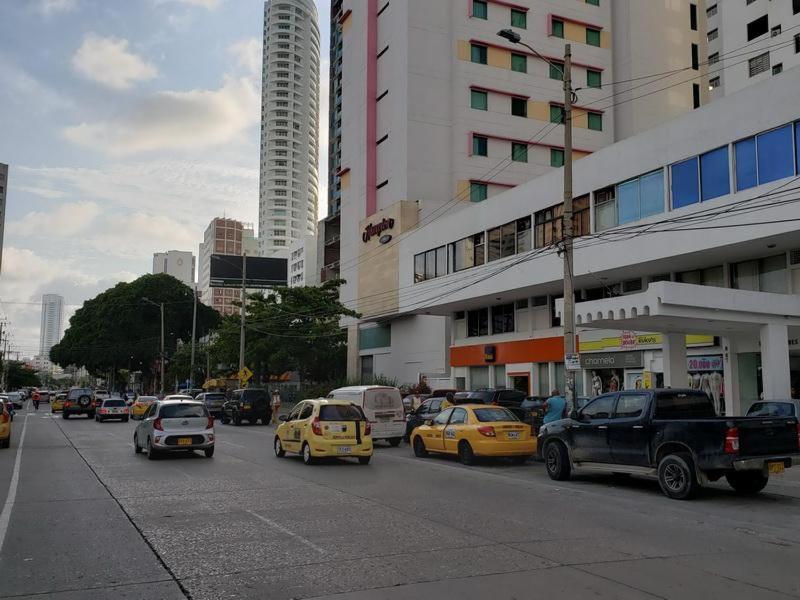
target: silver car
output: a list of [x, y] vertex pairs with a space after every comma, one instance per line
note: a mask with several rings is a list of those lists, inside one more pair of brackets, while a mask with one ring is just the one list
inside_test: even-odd
[[137, 426], [134, 435], [134, 449], [137, 454], [146, 449], [149, 460], [154, 460], [164, 453], [174, 451], [184, 451], [203, 450], [206, 457], [211, 458], [214, 453], [215, 434], [214, 429], [214, 420], [209, 414], [204, 404], [193, 400], [165, 400], [152, 403], [141, 421]]

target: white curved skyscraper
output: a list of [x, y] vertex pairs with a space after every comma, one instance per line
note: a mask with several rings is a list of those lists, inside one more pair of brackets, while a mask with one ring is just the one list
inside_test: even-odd
[[266, 256], [284, 250], [294, 241], [315, 233], [318, 197], [318, 146], [320, 39], [314, 0], [267, 0], [264, 9], [264, 42], [263, 46], [259, 228], [260, 248]]

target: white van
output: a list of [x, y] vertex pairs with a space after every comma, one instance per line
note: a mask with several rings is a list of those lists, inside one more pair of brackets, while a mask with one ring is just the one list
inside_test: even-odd
[[328, 394], [327, 398], [351, 402], [362, 408], [371, 425], [373, 440], [386, 440], [393, 446], [398, 446], [405, 432], [405, 417], [403, 404], [400, 392], [397, 388], [384, 386], [371, 385], [369, 386], [355, 386], [339, 388], [334, 390]]

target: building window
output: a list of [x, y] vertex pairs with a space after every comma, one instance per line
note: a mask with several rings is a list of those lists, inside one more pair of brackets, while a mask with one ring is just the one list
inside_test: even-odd
[[452, 265], [452, 271], [457, 272], [471, 267], [483, 265], [485, 262], [485, 253], [484, 232], [467, 237], [450, 244], [450, 250]]
[[470, 202], [480, 202], [485, 200], [488, 196], [488, 185], [484, 183], [470, 182]]
[[586, 28], [586, 44], [593, 46], [600, 47], [601, 43], [601, 34], [600, 30], [588, 28]]
[[510, 14], [511, 18], [510, 22], [511, 26], [519, 28], [526, 29], [527, 27], [527, 13], [524, 11], [513, 9], [511, 9]]
[[558, 63], [549, 62], [549, 78], [556, 80], [563, 81], [563, 67]]
[[796, 34], [794, 37], [794, 49], [795, 53], [800, 53], [800, 34]]
[[415, 255], [414, 262], [415, 268], [414, 279], [415, 283], [440, 277], [447, 274], [447, 246], [442, 246], [437, 248]]
[[752, 77], [768, 70], [770, 66], [770, 57], [769, 50], [760, 55], [753, 58], [749, 59], [748, 63], [749, 69], [749, 76]]
[[359, 328], [358, 332], [359, 342], [359, 349], [363, 350], [370, 349], [391, 347], [391, 324], [387, 323], [371, 327]]
[[707, 9], [707, 17], [709, 18], [715, 16], [717, 13], [717, 5], [715, 4]]
[[602, 113], [588, 112], [588, 128], [591, 130], [602, 131]]
[[483, 0], [472, 0], [472, 16], [476, 18], [487, 19], [488, 15], [488, 9], [487, 2]]
[[471, 62], [476, 63], [483, 64], [487, 64], [487, 48], [488, 47], [476, 44], [471, 44]]
[[560, 38], [564, 38], [564, 21], [556, 19], [552, 19], [551, 28], [552, 36]]
[[699, 188], [698, 157], [693, 157], [681, 162], [671, 165], [672, 199], [672, 207], [675, 209], [690, 205], [700, 201]]
[[489, 313], [488, 308], [482, 308], [480, 309], [467, 311], [467, 337], [473, 337], [488, 335], [488, 329]]
[[478, 110], [488, 110], [488, 93], [483, 91], [475, 90], [471, 90], [471, 108]]
[[793, 14], [797, 14], [800, 13], [800, 0], [792, 0], [792, 6]]
[[517, 232], [516, 241], [516, 252], [519, 253], [526, 252], [531, 249], [532, 245], [531, 226], [531, 217], [525, 217], [516, 221]]
[[699, 108], [701, 104], [700, 93], [700, 88], [699, 84], [692, 84], [693, 104], [693, 108], [695, 109]]
[[734, 152], [736, 164], [736, 189], [739, 191], [780, 179], [794, 174], [794, 169], [791, 124], [735, 143]]
[[551, 167], [562, 167], [564, 164], [564, 151], [560, 149], [552, 148], [550, 150], [550, 163]]
[[492, 322], [492, 334], [513, 333], [515, 330], [514, 320], [515, 314], [514, 303], [504, 304], [505, 305], [494, 306], [491, 308]]
[[600, 0], [585, 0], [586, 4], [594, 5], [595, 6], [599, 6], [600, 2]]
[[747, 24], [747, 41], [751, 41], [756, 38], [767, 33], [769, 29], [768, 20], [768, 15], [764, 15], [754, 20]]
[[629, 223], [664, 211], [664, 176], [662, 170], [658, 170], [617, 185], [615, 194], [617, 205], [618, 224]]
[[551, 104], [549, 108], [550, 110], [550, 122], [564, 124], [564, 110], [562, 106], [558, 105]]
[[587, 87], [596, 88], [602, 88], [602, 72], [590, 69], [587, 69]]
[[715, 29], [708, 31], [707, 35], [707, 39], [709, 42], [714, 40], [718, 38], [718, 29], [715, 28]]
[[723, 275], [723, 266], [714, 266], [709, 268], [676, 273], [676, 281], [683, 283], [708, 286], [721, 287], [725, 287]]
[[617, 212], [615, 190], [613, 186], [595, 192], [595, 227], [597, 231], [608, 229], [617, 225]]
[[782, 71], [782, 63], [778, 63], [772, 67], [772, 74], [775, 75], [780, 74]]
[[771, 35], [771, 37], [776, 37], [780, 35], [782, 31], [782, 28], [780, 24], [779, 25], [772, 27], [770, 31]]
[[716, 52], [711, 54], [708, 57], [708, 63], [709, 65], [716, 64], [719, 60], [719, 54], [720, 53]]
[[513, 53], [511, 55], [511, 69], [516, 72], [527, 73], [527, 56], [521, 54]]
[[528, 147], [527, 143], [522, 143], [512, 142], [512, 160], [518, 162], [528, 162]]
[[527, 99], [521, 98], [511, 97], [511, 114], [514, 116], [527, 117]]
[[714, 89], [719, 87], [721, 83], [720, 78], [718, 75], [717, 77], [711, 78], [709, 81], [709, 89]]
[[473, 143], [472, 147], [473, 155], [482, 156], [488, 156], [488, 138], [483, 136], [473, 135]]
[[733, 288], [746, 290], [777, 293], [787, 293], [786, 266], [786, 254], [782, 254], [775, 256], [733, 264], [731, 268], [731, 284]]
[[697, 4], [690, 4], [689, 9], [690, 7], [690, 27], [692, 31], [697, 31], [698, 27], [697, 16]]
[[[563, 203], [537, 212], [534, 216], [535, 227], [534, 232], [534, 248], [540, 248], [554, 244], [561, 240], [563, 236]], [[573, 237], [579, 237], [590, 233], [590, 215], [589, 196], [587, 195], [573, 200]]]
[[505, 257], [512, 256], [516, 253], [516, 223], [512, 222], [502, 226], [492, 229], [487, 232], [488, 246], [488, 253], [487, 262], [491, 262]]
[[693, 70], [699, 70], [699, 48], [697, 44], [691, 43], [691, 64]]

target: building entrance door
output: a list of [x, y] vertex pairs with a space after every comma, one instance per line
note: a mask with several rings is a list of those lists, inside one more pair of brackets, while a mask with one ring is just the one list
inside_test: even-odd
[[526, 395], [530, 395], [530, 373], [525, 373], [523, 374], [509, 374], [509, 376], [513, 389], [525, 393]]

